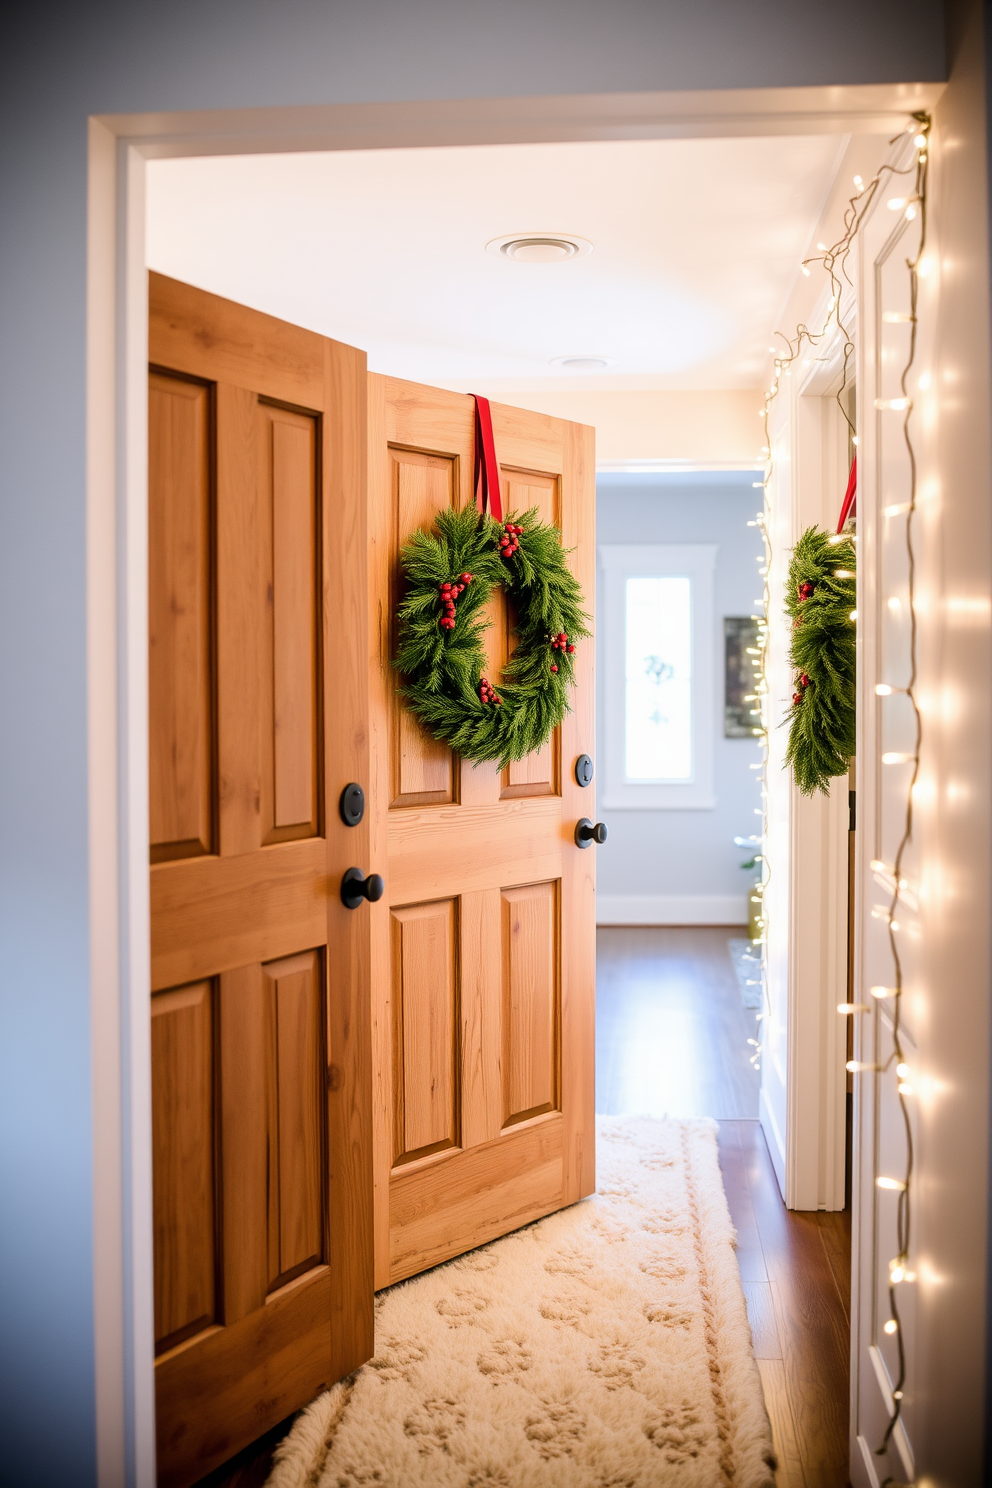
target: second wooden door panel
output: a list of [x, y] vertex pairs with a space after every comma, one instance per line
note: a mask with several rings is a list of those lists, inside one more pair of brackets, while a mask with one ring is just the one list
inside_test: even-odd
[[560, 1001], [558, 985], [559, 883], [555, 881], [487, 890], [391, 909], [394, 1170], [444, 1151], [490, 1141], [515, 1124], [558, 1108], [560, 1085], [558, 1062]]
[[203, 1329], [231, 1324], [292, 1280], [326, 1261], [324, 1099], [325, 1005], [322, 951], [312, 950], [273, 962], [238, 968], [212, 979], [154, 995], [152, 1002], [152, 1036], [156, 1349], [163, 1354]]

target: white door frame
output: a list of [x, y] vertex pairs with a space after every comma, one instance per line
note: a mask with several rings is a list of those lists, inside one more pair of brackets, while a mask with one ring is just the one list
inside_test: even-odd
[[[846, 1028], [836, 1009], [846, 998], [848, 939], [848, 776], [834, 779], [828, 796], [802, 797], [785, 766], [786, 731], [782, 725], [793, 689], [787, 633], [781, 626], [771, 629], [767, 673], [770, 695], [767, 785], [770, 879], [766, 891], [767, 999], [762, 1031], [762, 1072], [760, 1116], [784, 1200], [791, 1209], [837, 1211], [845, 1207]], [[769, 486], [770, 586], [772, 614], [783, 615], [788, 565], [794, 543], [810, 524], [833, 531], [848, 478], [846, 426], [834, 396], [843, 377], [843, 337], [835, 324], [827, 338], [807, 347], [782, 375], [779, 394], [771, 408], [772, 474]], [[828, 314], [826, 289], [809, 321], [814, 326], [824, 325]], [[854, 330], [854, 294], [843, 312], [845, 326]]]
[[323, 150], [616, 139], [718, 137], [819, 133], [894, 133], [903, 127], [907, 111], [932, 106], [943, 84], [855, 86], [372, 104], [189, 113], [101, 116], [89, 126], [87, 322], [87, 574], [91, 992], [94, 1184], [94, 1260], [98, 1482], [151, 1488], [155, 1480], [151, 1194], [147, 749], [147, 283], [144, 248], [144, 163], [152, 158]]

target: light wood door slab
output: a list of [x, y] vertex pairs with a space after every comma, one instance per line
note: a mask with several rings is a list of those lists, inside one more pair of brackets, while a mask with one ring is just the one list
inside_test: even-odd
[[368, 1358], [373, 1349], [369, 908], [346, 911], [337, 890], [347, 867], [369, 863], [368, 825], [348, 829], [337, 815], [337, 796], [349, 780], [369, 784], [365, 357], [352, 349], [153, 273], [150, 292], [149, 585], [153, 1151], [158, 1482], [184, 1488]]
[[[386, 898], [373, 909], [375, 1280], [381, 1288], [591, 1193], [594, 1186], [594, 853], [574, 846], [576, 819], [594, 815], [594, 793], [574, 782], [574, 760], [593, 749], [593, 645], [579, 646], [573, 710], [545, 749], [505, 769], [467, 764], [428, 736], [396, 699], [393, 615], [402, 590], [398, 551], [415, 527], [430, 527], [438, 511], [474, 500], [474, 403], [470, 397], [379, 376], [369, 376], [370, 602], [372, 655], [372, 855], [386, 865]], [[558, 525], [591, 610], [594, 588], [594, 476], [592, 430], [544, 416], [493, 404], [494, 433], [506, 511], [537, 508], [542, 518]], [[508, 607], [501, 593], [491, 602], [486, 664], [497, 677], [514, 644]]]

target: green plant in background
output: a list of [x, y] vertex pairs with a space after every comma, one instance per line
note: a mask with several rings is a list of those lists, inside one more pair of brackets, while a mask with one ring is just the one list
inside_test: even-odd
[[[590, 636], [580, 585], [569, 569], [558, 529], [540, 521], [536, 508], [500, 523], [469, 506], [460, 512], [445, 510], [438, 514], [434, 531], [416, 530], [400, 554], [407, 589], [398, 608], [399, 642], [394, 664], [404, 677], [397, 693], [432, 735], [472, 762], [495, 761], [502, 767], [541, 748], [567, 713], [575, 675], [573, 657], [578, 641]], [[515, 647], [499, 681], [486, 679], [483, 636], [490, 624], [484, 608], [496, 587], [504, 588], [511, 602]]]
[[788, 718], [790, 732], [786, 757], [799, 790], [808, 797], [818, 790], [826, 794], [831, 778], [846, 774], [855, 749], [856, 583], [856, 550], [850, 537], [836, 538], [812, 526], [804, 532], [795, 547], [789, 570], [785, 605], [792, 624], [790, 660], [794, 673], [794, 694]]

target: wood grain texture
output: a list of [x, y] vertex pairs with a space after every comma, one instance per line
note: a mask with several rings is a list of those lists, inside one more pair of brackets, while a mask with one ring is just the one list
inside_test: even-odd
[[[374, 930], [375, 1276], [380, 1286], [478, 1242], [471, 1235], [499, 1233], [498, 1204], [507, 1204], [503, 1229], [521, 1222], [514, 1192], [499, 1187], [498, 1141], [516, 1139], [536, 1113], [562, 1109], [568, 1136], [559, 1149], [575, 1198], [593, 1188], [594, 876], [590, 863], [563, 876], [566, 862], [588, 856], [574, 847], [574, 817], [562, 811], [563, 733], [538, 755], [504, 772], [440, 755], [396, 705], [392, 617], [399, 594], [399, 548], [411, 530], [446, 505], [461, 509], [474, 500], [474, 402], [470, 397], [386, 378], [369, 378], [370, 616], [377, 644], [372, 657], [373, 839], [386, 854], [386, 893], [393, 912], [393, 933]], [[569, 524], [570, 541], [582, 541], [583, 582], [592, 596], [594, 528], [592, 432], [526, 411], [493, 405], [495, 443], [505, 479], [505, 500]], [[452, 903], [459, 1006], [450, 1019], [453, 1061], [438, 1062], [448, 1036], [449, 975], [439, 965], [421, 980], [431, 996], [410, 1000], [415, 1032], [408, 1029], [406, 947], [410, 907]], [[592, 749], [592, 646], [579, 656], [580, 682], [569, 747], [577, 754]], [[511, 635], [506, 600], [493, 595], [486, 662], [496, 676], [507, 658]], [[541, 1156], [539, 1164], [548, 1212], [563, 1200], [564, 1183]], [[475, 1190], [463, 1207], [449, 1205], [444, 1195], [470, 1171]], [[564, 941], [574, 931], [568, 965], [571, 1029], [564, 1033]], [[481, 1144], [489, 1151], [492, 1195], [472, 1155]], [[411, 1056], [421, 1067], [418, 1101], [411, 1105]], [[398, 1218], [413, 1193], [418, 1195], [418, 1222]], [[540, 1206], [533, 1180], [526, 1178], [527, 1213]], [[460, 1084], [456, 1102], [448, 1102], [447, 1069]]]
[[457, 914], [454, 900], [391, 909], [394, 1037], [392, 1062], [394, 1102], [394, 1160], [397, 1164], [458, 1143], [458, 1074], [460, 1062], [457, 1038], [458, 1020]]
[[558, 1102], [558, 982], [559, 942], [557, 881], [506, 889], [501, 892], [502, 924], [503, 1059], [504, 1125], [553, 1109]]
[[[503, 466], [500, 472], [500, 478], [504, 511], [522, 514], [532, 508], [536, 508], [541, 521], [558, 526], [561, 520], [561, 481], [559, 476], [520, 471]], [[546, 745], [520, 761], [511, 762], [502, 773], [501, 798], [508, 799], [517, 796], [550, 795], [559, 793], [558, 775], [560, 760], [560, 729], [556, 731]], [[499, 613], [497, 622], [502, 643], [501, 663], [508, 659], [512, 648], [511, 623], [513, 613], [503, 594], [498, 597]]]
[[213, 851], [213, 784], [215, 745], [213, 697], [213, 500], [210, 461], [212, 410], [208, 386], [185, 379], [152, 374], [149, 380], [149, 827], [152, 862]]
[[[393, 740], [391, 753], [392, 775], [390, 802], [391, 807], [451, 802], [454, 796], [455, 761], [450, 749], [430, 736], [403, 705], [393, 687], [391, 701]], [[457, 495], [456, 459], [390, 446], [388, 452], [390, 471], [390, 502], [393, 526], [392, 545], [395, 555], [417, 529], [430, 529], [438, 512], [453, 505]], [[394, 560], [391, 609], [393, 615], [402, 596], [402, 569]], [[393, 648], [397, 640], [394, 624], [392, 632]]]
[[263, 706], [263, 842], [316, 834], [319, 766], [318, 693], [319, 611], [317, 605], [319, 577], [319, 495], [317, 487], [319, 440], [315, 417], [260, 403], [257, 414], [262, 427], [259, 437], [266, 580], [266, 615], [263, 675], [266, 684]]
[[321, 956], [314, 950], [266, 965], [263, 969], [272, 1026], [272, 1099], [269, 1146], [270, 1159], [269, 1290], [273, 1290], [325, 1258], [324, 1237], [325, 1189], [324, 1178], [324, 1006]]
[[367, 467], [367, 373], [365, 353], [333, 341], [323, 341], [323, 373], [321, 542], [322, 546], [322, 678], [325, 803], [323, 817], [331, 891], [326, 898], [326, 1062], [328, 1255], [331, 1264], [330, 1373], [335, 1380], [353, 1371], [374, 1351], [371, 997], [371, 940], [373, 919], [389, 924], [385, 901], [349, 912], [336, 891], [347, 868], [355, 864], [380, 873], [382, 860], [372, 857], [369, 811], [357, 828], [345, 826], [336, 807], [342, 788], [352, 780], [372, 786], [370, 747], [369, 529]]
[[[559, 799], [541, 797], [533, 800], [511, 800], [487, 806], [461, 806], [399, 812], [391, 819], [389, 838], [389, 878], [391, 899], [400, 903], [428, 897], [439, 898], [512, 884], [554, 879], [560, 875], [568, 841]], [[450, 849], [455, 836], [458, 842], [457, 856]]]
[[327, 906], [331, 893], [325, 841], [318, 839], [269, 847], [232, 858], [212, 857], [155, 865], [151, 873], [152, 951], [152, 984], [154, 990], [258, 961], [273, 959], [325, 941]]
[[460, 895], [460, 1007], [462, 1024], [461, 1121], [461, 1144], [465, 1149], [498, 1138], [504, 1121], [504, 1101], [502, 1075], [502, 982], [501, 925], [502, 897], [498, 888]]
[[229, 857], [252, 853], [262, 845], [262, 755], [265, 637], [268, 607], [266, 589], [268, 543], [259, 472], [257, 397], [248, 389], [219, 382], [215, 389], [217, 427], [216, 472], [217, 504], [217, 667], [220, 854]]
[[562, 1206], [562, 1119], [556, 1112], [501, 1136], [497, 1141], [436, 1158], [393, 1176], [391, 1187], [391, 1281], [397, 1281], [519, 1227]]
[[[167, 1148], [156, 1203], [163, 1277], [175, 1274], [206, 1221], [187, 1212], [204, 1186], [203, 1160], [178, 1173], [168, 1142], [190, 1146], [189, 1112], [199, 1110], [200, 1146], [213, 1160], [212, 1311], [165, 1335], [156, 1375], [160, 1482], [188, 1483], [367, 1358], [372, 1350], [371, 1110], [369, 907], [350, 913], [336, 891], [346, 868], [368, 860], [368, 829], [348, 831], [336, 808], [344, 784], [368, 779], [365, 359], [360, 353], [153, 274], [151, 288], [153, 378], [180, 373], [208, 385], [214, 423], [209, 445], [215, 517], [212, 545], [215, 644], [216, 752], [211, 853], [155, 863], [151, 883], [153, 985], [162, 989], [198, 981], [211, 988], [199, 1067], [159, 1038], [160, 1131]], [[183, 619], [175, 606], [160, 606], [167, 625]], [[166, 500], [176, 484], [160, 481]]]
[[222, 1153], [221, 1194], [224, 1218], [223, 1244], [224, 1322], [229, 1325], [263, 1305], [268, 1288], [270, 1236], [269, 1192], [270, 1184], [270, 1144], [276, 1136], [271, 1105], [273, 1028], [261, 966], [256, 963], [223, 973], [219, 979], [220, 1148]]
[[[228, 1458], [334, 1381], [329, 1365], [328, 1318], [331, 1308], [331, 1279], [328, 1267], [320, 1267], [270, 1296], [266, 1303], [229, 1327], [215, 1329], [159, 1358], [156, 1365], [156, 1392], [159, 1427], [157, 1438], [159, 1488], [183, 1488]], [[190, 1399], [199, 1403], [197, 1410], [190, 1407]]]
[[[389, 497], [392, 469], [387, 430], [392, 408], [387, 407], [388, 378], [369, 373], [367, 380], [367, 458], [369, 501], [367, 536], [368, 568], [368, 614], [369, 764], [368, 769], [370, 809], [363, 824], [368, 834], [370, 860], [378, 865], [389, 862], [389, 812], [376, 804], [392, 799], [393, 695], [395, 676], [392, 668], [393, 620], [390, 597], [396, 580], [393, 526], [389, 516]], [[393, 1038], [391, 926], [388, 915], [371, 914], [372, 1086], [373, 1243], [375, 1287], [380, 1288], [389, 1281], [389, 1186], [394, 1157]], [[391, 872], [387, 872], [387, 891], [391, 884]]]
[[152, 271], [149, 275], [149, 359], [151, 364], [217, 383], [226, 383], [261, 396], [316, 410], [323, 405], [325, 337]]
[[155, 1314], [156, 1351], [161, 1352], [213, 1323], [215, 1315], [215, 1275], [217, 1259], [217, 1218], [215, 1206], [213, 1024], [212, 987], [207, 981], [152, 998], [152, 1112]]
[[[595, 646], [587, 640], [574, 653], [576, 684], [571, 710], [560, 727], [561, 801], [564, 829], [569, 845], [563, 855], [561, 879], [561, 1105], [564, 1116], [564, 1200], [571, 1203], [595, 1190], [596, 933], [595, 924], [596, 849], [577, 850], [571, 837], [575, 822], [584, 815], [595, 819], [595, 785], [581, 789], [575, 780], [574, 763], [581, 753], [595, 754]], [[561, 527], [563, 542], [582, 590], [593, 631], [595, 627], [595, 455], [594, 430], [578, 424], [562, 424], [545, 436], [561, 438]], [[529, 460], [511, 458], [516, 430], [508, 432], [506, 461], [525, 469], [546, 468]], [[534, 437], [534, 425], [529, 426], [526, 443]], [[494, 422], [503, 429], [502, 409]]]

